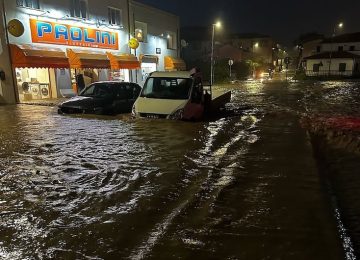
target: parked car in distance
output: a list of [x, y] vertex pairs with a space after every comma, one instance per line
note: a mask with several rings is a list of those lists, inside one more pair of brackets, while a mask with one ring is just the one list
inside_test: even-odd
[[111, 114], [130, 113], [134, 103], [141, 91], [141, 87], [135, 83], [124, 82], [108, 81], [96, 82], [86, 87], [79, 95], [68, 100], [59, 105], [58, 112], [60, 114]]

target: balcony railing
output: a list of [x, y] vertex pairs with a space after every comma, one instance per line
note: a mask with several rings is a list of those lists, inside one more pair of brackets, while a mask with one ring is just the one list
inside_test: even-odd
[[306, 73], [307, 76], [312, 77], [335, 77], [333, 76], [340, 77], [346, 77], [359, 76], [359, 72], [356, 72], [352, 70], [341, 71], [335, 70], [323, 70], [316, 72], [317, 71], [307, 70]]

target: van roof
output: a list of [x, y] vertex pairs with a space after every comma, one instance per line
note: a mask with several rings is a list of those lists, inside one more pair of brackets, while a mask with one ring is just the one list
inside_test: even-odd
[[149, 76], [152, 77], [160, 77], [177, 78], [191, 78], [192, 73], [189, 71], [172, 71], [170, 72], [154, 72]]

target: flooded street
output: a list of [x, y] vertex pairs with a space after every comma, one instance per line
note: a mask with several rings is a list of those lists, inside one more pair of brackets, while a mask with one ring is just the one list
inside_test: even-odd
[[360, 82], [282, 83], [265, 84], [251, 82], [229, 86], [233, 91], [233, 99], [224, 115], [204, 122], [180, 122], [161, 120], [136, 120], [127, 115], [114, 117], [86, 116], [62, 116], [57, 114], [56, 108], [24, 105], [0, 107], [0, 259], [21, 259], [348, 259], [356, 259], [360, 251], [360, 232], [359, 227], [360, 207], [358, 199], [360, 195], [359, 157], [331, 149], [325, 154], [316, 154], [306, 130], [301, 127], [300, 121], [302, 114], [360, 115]]

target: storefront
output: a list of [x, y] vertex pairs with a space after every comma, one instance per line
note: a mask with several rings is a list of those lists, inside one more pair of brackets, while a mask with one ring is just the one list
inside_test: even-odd
[[121, 53], [107, 52], [107, 56], [110, 61], [111, 72], [110, 76], [110, 80], [119, 81], [125, 81], [129, 82], [130, 80], [130, 70], [135, 70], [140, 69], [140, 64], [138, 60], [135, 55]]
[[164, 59], [164, 63], [165, 71], [185, 71], [186, 69], [186, 65], [184, 61], [182, 59], [169, 56], [165, 56]]
[[[121, 53], [119, 51], [120, 47], [119, 34], [116, 30], [111, 31], [98, 28], [91, 28], [86, 26], [72, 25], [65, 22], [60, 23], [47, 19], [46, 21], [30, 18], [29, 21], [29, 35], [31, 39], [30, 43], [24, 44], [10, 43], [12, 66], [14, 70], [17, 84], [16, 89], [19, 102], [25, 102], [37, 100], [63, 98], [75, 96], [84, 88], [93, 82], [113, 80], [116, 81], [130, 81], [130, 70], [137, 70], [141, 68], [140, 63], [134, 55]], [[123, 45], [127, 45], [124, 39]]]
[[57, 70], [64, 69], [69, 69], [69, 63], [65, 53], [61, 49], [55, 48], [36, 47], [32, 45], [17, 45], [11, 44], [10, 46], [13, 70], [15, 70], [16, 82], [16, 89], [18, 96], [20, 102], [43, 99], [58, 98], [59, 94], [56, 85], [57, 76], [56, 75]]
[[141, 65], [141, 73], [142, 77], [141, 81], [144, 82], [146, 82], [145, 81], [151, 72], [157, 71], [158, 63], [159, 59], [158, 56], [154, 55], [140, 55], [140, 58], [139, 58]]

